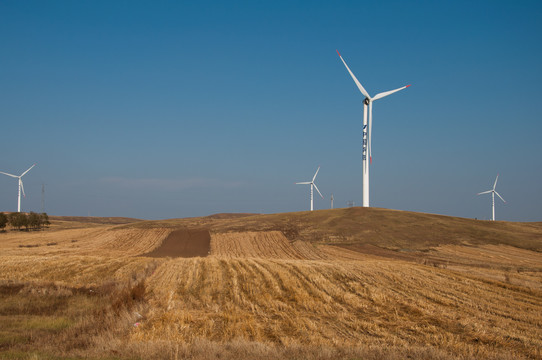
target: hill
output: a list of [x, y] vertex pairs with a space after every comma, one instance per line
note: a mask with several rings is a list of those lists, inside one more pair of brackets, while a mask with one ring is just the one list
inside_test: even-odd
[[87, 216], [89, 217], [75, 216], [50, 216], [50, 220], [54, 220], [58, 223], [62, 222], [66, 223], [67, 222], [89, 224], [98, 224], [102, 225], [106, 224], [115, 225], [132, 223], [137, 222], [143, 220], [133, 218], [119, 217], [93, 217]]
[[224, 218], [216, 216], [158, 221], [144, 221], [128, 225], [130, 228], [177, 227], [199, 227], [206, 228], [213, 232], [280, 231], [291, 241], [305, 241], [315, 244], [338, 244], [342, 245], [367, 244], [394, 250], [422, 250], [445, 244], [464, 245], [503, 244], [538, 251], [542, 251], [542, 222], [523, 223], [519, 222], [487, 221], [386, 209], [353, 207], [338, 209], [264, 215], [246, 214]]
[[541, 358], [542, 347], [542, 223], [492, 222], [373, 208], [352, 208], [266, 215], [245, 214], [153, 221], [128, 221], [119, 224], [106, 220], [53, 219], [52, 228], [38, 232], [9, 232], [0, 234], [0, 357], [17, 358], [22, 353], [40, 357], [131, 358], [261, 358], [272, 359], [391, 358], [490, 359]]

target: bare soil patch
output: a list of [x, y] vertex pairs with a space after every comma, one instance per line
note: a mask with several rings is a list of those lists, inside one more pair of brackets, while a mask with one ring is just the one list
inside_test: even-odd
[[182, 257], [186, 258], [193, 257], [205, 257], [209, 255], [211, 238], [209, 231], [205, 229], [181, 229], [171, 232], [168, 236], [158, 248], [144, 255], [148, 257]]

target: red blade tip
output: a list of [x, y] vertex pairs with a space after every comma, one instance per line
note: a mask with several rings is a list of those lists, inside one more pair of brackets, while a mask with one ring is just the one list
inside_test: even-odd
[[338, 50], [336, 50], [339, 56], [342, 57]]
[[410, 84], [405, 87], [407, 88], [411, 86], [411, 85]]

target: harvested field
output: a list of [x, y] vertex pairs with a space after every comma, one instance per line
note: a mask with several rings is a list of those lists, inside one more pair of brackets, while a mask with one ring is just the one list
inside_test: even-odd
[[[8, 232], [0, 234], [0, 358], [65, 358], [128, 359], [138, 358], [237, 359], [404, 359], [537, 359], [542, 357], [542, 224], [494, 223], [378, 209], [340, 209], [324, 212], [266, 215], [220, 216], [111, 225], [110, 220], [86, 224], [75, 219], [56, 222], [47, 230], [36, 232]], [[366, 219], [377, 222], [365, 226]]]
[[130, 228], [119, 228], [112, 226], [95, 226], [87, 228], [69, 228], [61, 230], [57, 229], [49, 231], [23, 232], [9, 232], [1, 235], [3, 255], [64, 255], [69, 254], [98, 256], [102, 255], [113, 256], [134, 256], [149, 252], [161, 244], [172, 230], [167, 228], [136, 229]]
[[313, 260], [326, 258], [326, 256], [309, 243], [301, 242], [291, 242], [279, 231], [243, 232], [219, 233], [212, 234], [211, 241], [211, 254], [219, 257], [236, 258], [259, 258], [282, 259], [300, 259]]
[[149, 257], [204, 257], [210, 254], [210, 250], [211, 237], [208, 230], [194, 230], [182, 229], [171, 232], [161, 245], [149, 253], [142, 255]]
[[220, 342], [241, 338], [248, 341], [269, 342], [282, 345], [315, 345], [353, 347], [363, 344], [393, 344], [400, 347], [419, 346], [434, 347], [460, 356], [481, 358], [498, 354], [531, 357], [539, 356], [542, 348], [542, 315], [538, 312], [542, 307], [542, 292], [479, 279], [451, 271], [417, 264], [388, 261], [341, 262], [255, 259], [229, 259], [209, 257], [204, 259], [173, 260], [160, 266], [148, 284], [151, 296], [147, 322], [131, 334], [131, 341], [160, 340], [189, 343], [202, 338]]
[[433, 259], [442, 261], [446, 261], [453, 265], [478, 266], [494, 268], [507, 269], [537, 268], [542, 272], [541, 263], [542, 253], [505, 245], [490, 245], [470, 246], [456, 246], [450, 245], [440, 246], [430, 251], [428, 255]]
[[410, 261], [415, 261], [420, 258], [421, 253], [417, 252], [404, 253], [406, 252], [395, 251], [379, 247], [374, 245], [368, 244], [353, 244], [351, 245], [337, 245], [340, 247], [367, 255], [371, 255], [383, 258], [387, 258], [392, 259]]
[[0, 281], [17, 282], [22, 283], [26, 282], [43, 283], [56, 283], [60, 285], [80, 287], [89, 286], [96, 286], [108, 281], [115, 281], [127, 279], [134, 274], [144, 272], [148, 264], [153, 263], [152, 259], [137, 257], [114, 257], [69, 255], [69, 256], [58, 255], [56, 256], [3, 256], [0, 265]]

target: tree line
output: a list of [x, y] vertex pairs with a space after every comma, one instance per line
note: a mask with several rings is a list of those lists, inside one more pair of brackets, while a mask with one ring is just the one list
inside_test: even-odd
[[19, 230], [19, 231], [23, 229], [27, 231], [31, 230], [39, 230], [44, 226], [48, 227], [50, 223], [47, 213], [38, 213], [30, 212], [29, 214], [17, 212], [13, 212], [8, 214], [0, 213], [0, 230], [3, 232], [7, 225], [9, 225], [13, 228]]

